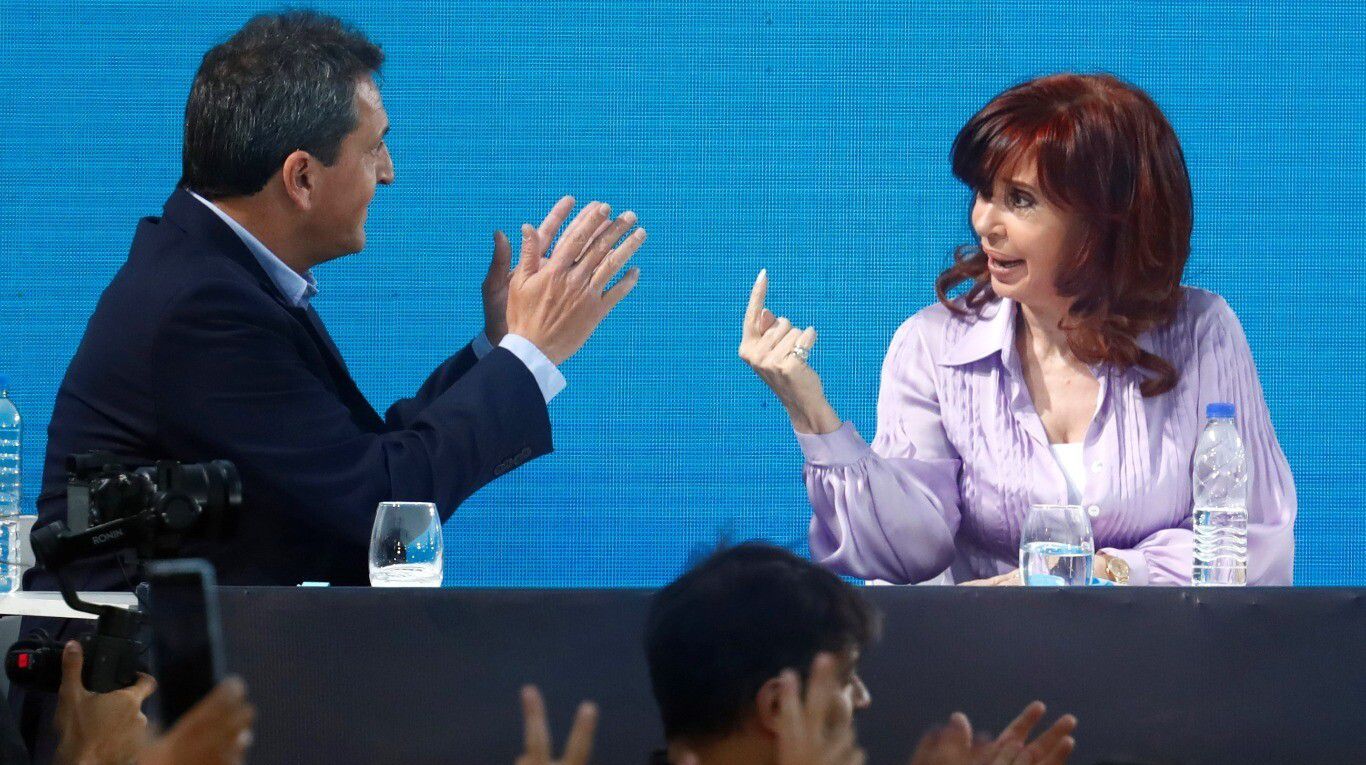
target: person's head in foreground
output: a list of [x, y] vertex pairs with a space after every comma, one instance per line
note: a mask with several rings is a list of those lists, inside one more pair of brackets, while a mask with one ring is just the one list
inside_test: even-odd
[[[718, 551], [656, 594], [647, 618], [644, 640], [653, 691], [659, 707], [668, 745], [667, 760], [678, 765], [723, 765], [730, 762], [751, 765], [854, 765], [865, 760], [854, 733], [854, 713], [871, 705], [871, 697], [857, 669], [862, 652], [880, 637], [881, 616], [855, 588], [827, 570], [784, 549], [761, 543], [749, 543]], [[955, 713], [948, 725], [925, 735], [912, 763], [1028, 765], [1065, 762], [1073, 747], [1074, 718], [1066, 715], [1031, 743], [1027, 736], [1045, 712], [1042, 704], [1034, 702], [997, 739], [975, 741], [966, 716]]]
[[1000, 296], [1019, 303], [1031, 324], [1061, 326], [1077, 359], [1090, 364], [1105, 362], [1145, 368], [1153, 375], [1141, 385], [1145, 396], [1157, 395], [1174, 387], [1178, 372], [1165, 360], [1140, 348], [1135, 338], [1143, 332], [1171, 321], [1182, 302], [1180, 280], [1189, 255], [1193, 213], [1189, 177], [1177, 136], [1158, 106], [1143, 91], [1110, 75], [1055, 74], [1026, 82], [1001, 92], [966, 123], [953, 143], [952, 168], [956, 177], [976, 193], [970, 219], [978, 244], [960, 248], [953, 265], [939, 276], [936, 286], [942, 302], [959, 312], [947, 293], [966, 281], [972, 285], [965, 295], [966, 308], [974, 310]]
[[[671, 753], [691, 751], [703, 762], [773, 763], [785, 716], [798, 712], [800, 687], [820, 680], [830, 698], [822, 700], [821, 730], [812, 733], [845, 740], [853, 750], [853, 713], [870, 705], [870, 696], [856, 669], [861, 654], [878, 636], [880, 617], [856, 590], [831, 573], [783, 549], [753, 542], [717, 552], [656, 594], [649, 612], [644, 639], [653, 691], [658, 704]], [[811, 672], [818, 653], [824, 656]]]

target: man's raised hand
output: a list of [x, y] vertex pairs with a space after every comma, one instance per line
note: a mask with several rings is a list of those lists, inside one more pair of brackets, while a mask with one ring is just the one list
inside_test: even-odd
[[[491, 344], [497, 345], [507, 333], [507, 298], [512, 275], [511, 266], [511, 246], [506, 235], [501, 230], [494, 233], [494, 253], [482, 285], [482, 298], [485, 320], [485, 334]], [[541, 250], [540, 255], [544, 256], [545, 247], [551, 242], [575, 204], [573, 196], [563, 196], [549, 211], [538, 228]]]
[[608, 290], [608, 286], [645, 240], [645, 229], [635, 227], [636, 217], [630, 210], [613, 220], [610, 205], [593, 201], [584, 207], [559, 237], [548, 259], [544, 256], [554, 232], [550, 215], [540, 230], [524, 223], [519, 264], [512, 272], [508, 287], [507, 312], [508, 331], [528, 339], [557, 366], [576, 353], [605, 317], [637, 284], [640, 270], [632, 268]]

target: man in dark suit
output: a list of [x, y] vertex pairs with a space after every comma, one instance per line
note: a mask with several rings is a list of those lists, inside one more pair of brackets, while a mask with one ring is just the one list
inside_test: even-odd
[[[232, 460], [242, 477], [243, 502], [234, 531], [225, 541], [190, 543], [184, 553], [209, 558], [224, 585], [294, 585], [307, 580], [354, 586], [367, 584], [367, 547], [376, 504], [386, 500], [434, 501], [444, 521], [466, 497], [491, 480], [553, 448], [546, 403], [566, 384], [555, 367], [575, 353], [639, 278], [635, 268], [607, 288], [645, 237], [629, 211], [614, 219], [607, 204], [590, 203], [568, 226], [547, 258], [548, 246], [575, 203], [561, 199], [539, 228], [523, 226], [520, 265], [510, 271], [510, 242], [499, 232], [484, 289], [486, 333], [437, 368], [412, 398], [396, 402], [382, 417], [366, 402], [313, 307], [311, 267], [364, 248], [366, 211], [377, 186], [393, 183], [395, 170], [383, 138], [389, 125], [373, 76], [384, 59], [379, 48], [335, 18], [293, 11], [255, 19], [204, 57], [187, 104], [182, 180], [159, 216], [140, 222], [127, 261], [104, 292], [59, 390], [49, 430], [39, 526], [66, 517], [65, 456], [97, 449], [140, 460]], [[84, 589], [123, 589], [132, 583], [131, 561], [104, 559], [79, 570], [76, 585]]]

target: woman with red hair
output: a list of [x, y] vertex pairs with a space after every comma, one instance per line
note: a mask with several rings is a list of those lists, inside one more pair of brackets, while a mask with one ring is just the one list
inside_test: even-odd
[[763, 309], [768, 275], [761, 271], [751, 296], [740, 352], [787, 408], [806, 459], [804, 474], [813, 510], [809, 540], [813, 557], [843, 574], [895, 582], [1017, 583], [1020, 530], [1031, 503], [1084, 504], [1096, 535], [1096, 575], [1132, 585], [1189, 585], [1193, 558], [1191, 467], [1207, 403], [1233, 403], [1248, 465], [1248, 584], [1291, 584], [1296, 493], [1290, 471], [1271, 424], [1244, 331], [1229, 305], [1216, 294], [1180, 284], [1190, 245], [1193, 199], [1177, 135], [1147, 94], [1111, 76], [1059, 74], [1025, 82], [998, 95], [963, 126], [952, 147], [953, 173], [976, 194], [970, 219], [979, 243], [961, 248], [936, 283], [940, 302], [916, 313], [897, 330], [883, 365], [876, 436], [871, 445], [827, 403], [819, 377], [805, 361], [817, 335]]

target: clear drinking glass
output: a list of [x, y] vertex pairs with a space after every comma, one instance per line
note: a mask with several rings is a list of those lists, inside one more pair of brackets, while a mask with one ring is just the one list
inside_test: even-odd
[[1039, 504], [1030, 506], [1021, 535], [1020, 552], [1020, 568], [1025, 584], [1033, 586], [1081, 586], [1089, 584], [1092, 577], [1094, 554], [1094, 542], [1090, 522], [1084, 508], [1079, 505], [1059, 505]]
[[381, 502], [378, 506], [371, 537], [369, 557], [369, 574], [372, 587], [440, 587], [443, 576], [442, 532], [435, 504], [422, 502]]

